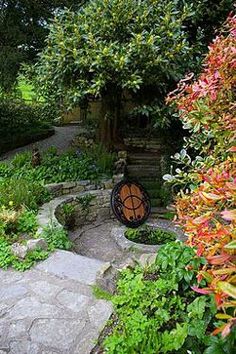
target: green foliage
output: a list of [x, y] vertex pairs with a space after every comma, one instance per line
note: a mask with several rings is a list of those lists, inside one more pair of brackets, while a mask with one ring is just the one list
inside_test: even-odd
[[161, 247], [156, 259], [156, 263], [145, 270], [138, 266], [133, 270], [127, 269], [122, 271], [118, 285], [118, 293], [112, 299], [118, 319], [114, 325], [113, 333], [105, 339], [104, 348], [110, 354], [139, 354], [173, 353], [186, 354], [188, 351], [195, 354], [202, 354], [206, 346], [207, 334], [216, 310], [212, 300], [205, 296], [199, 296], [190, 289], [196, 282], [195, 275], [202, 260], [195, 256], [194, 250], [179, 242], [173, 242]]
[[13, 209], [8, 209], [3, 206], [0, 209], [0, 235], [5, 238], [5, 240], [11, 244], [19, 241], [26, 236], [29, 238], [29, 235], [34, 238], [34, 235], [37, 230], [37, 226], [38, 226], [35, 212], [27, 209], [23, 209], [16, 211]]
[[100, 173], [103, 174], [107, 175], [108, 171], [112, 172], [116, 156], [116, 154], [108, 151], [107, 150], [104, 145], [100, 143], [101, 144], [94, 144], [89, 148], [85, 149], [85, 151], [86, 155], [90, 157], [95, 161], [96, 161], [96, 166], [97, 166]]
[[208, 347], [204, 352], [204, 354], [234, 354], [236, 346], [236, 328], [233, 328], [230, 334], [225, 338], [221, 337], [223, 336], [217, 337], [213, 337], [209, 338], [209, 342]]
[[208, 39], [213, 33], [216, 26], [224, 21], [227, 13], [232, 6], [232, 0], [222, 0], [218, 6], [213, 5], [211, 0], [193, 2], [192, 0], [149, 0], [145, 1], [131, 0], [114, 0], [110, 1], [92, 0], [77, 12], [66, 10], [59, 12], [51, 25], [46, 47], [42, 53], [39, 62], [36, 66], [36, 84], [41, 94], [53, 101], [61, 102], [70, 107], [81, 104], [92, 97], [96, 98], [101, 97], [106, 106], [106, 119], [110, 120], [114, 119], [119, 120], [122, 101], [128, 94], [133, 96], [137, 104], [133, 114], [145, 115], [155, 119], [155, 125], [163, 126], [170, 123], [171, 116], [170, 109], [164, 104], [166, 93], [171, 89], [177, 80], [183, 76], [186, 71], [198, 69], [202, 54], [206, 50]]
[[46, 227], [42, 235], [44, 237], [48, 244], [50, 252], [56, 249], [62, 249], [69, 250], [72, 246], [72, 244], [68, 237], [68, 233], [61, 227], [56, 226], [52, 224]]
[[[29, 153], [17, 155], [11, 163], [0, 163], [0, 178], [8, 178], [13, 177], [16, 179], [23, 179], [29, 181], [39, 182], [44, 184], [71, 181], [75, 181], [83, 179], [97, 180], [101, 171], [96, 164], [96, 160], [92, 158], [92, 155], [88, 156], [84, 153], [78, 153], [70, 151], [58, 156], [55, 151], [48, 150], [48, 152], [43, 154], [41, 165], [33, 167], [31, 163], [31, 156]], [[109, 170], [107, 173], [111, 173]]]
[[3, 98], [0, 94], [0, 153], [35, 141], [48, 136], [53, 133], [52, 122], [57, 118], [58, 112], [53, 105], [49, 106], [45, 104], [35, 102], [27, 105], [23, 100], [17, 99], [11, 96]]
[[[24, 271], [30, 268], [38, 261], [46, 259], [53, 250], [58, 249], [64, 249], [68, 250], [72, 247], [72, 243], [68, 240], [68, 234], [61, 228], [50, 225], [46, 228], [44, 230], [42, 237], [44, 237], [48, 244], [48, 250], [37, 249], [33, 251], [28, 253], [24, 259], [21, 259], [13, 255], [11, 248], [11, 244], [13, 241], [23, 242], [19, 238], [19, 234], [18, 235], [18, 239], [11, 239], [8, 235], [4, 234], [4, 231], [0, 223], [0, 268], [7, 269], [8, 267], [12, 267], [19, 271]], [[36, 225], [35, 215], [33, 219], [33, 214], [29, 211], [24, 211], [19, 218], [19, 223], [18, 223], [15, 231], [18, 233], [23, 231], [27, 232], [34, 233]], [[27, 216], [29, 217], [27, 220]]]
[[176, 235], [174, 232], [155, 227], [147, 225], [134, 229], [130, 228], [125, 231], [125, 236], [130, 240], [134, 242], [147, 244], [152, 245], [156, 245], [163, 244], [176, 240]]
[[44, 40], [48, 32], [47, 24], [54, 15], [57, 9], [66, 6], [78, 8], [84, 1], [66, 0], [50, 0], [52, 1], [43, 0], [39, 1], [35, 0], [21, 0], [15, 1], [9, 0], [0, 2], [0, 31], [1, 35], [0, 52], [0, 86], [3, 90], [8, 91], [16, 84], [18, 72], [22, 63], [33, 62], [35, 59], [39, 50], [44, 46]]
[[24, 259], [20, 259], [12, 254], [10, 246], [10, 245], [0, 234], [0, 268], [6, 269], [9, 267], [11, 267], [19, 271], [24, 271], [28, 269], [34, 265], [37, 261], [46, 259], [48, 257], [49, 253], [49, 252], [38, 249], [27, 254], [26, 258]]
[[101, 299], [109, 301], [112, 299], [112, 295], [108, 292], [104, 290], [97, 286], [93, 286], [92, 288], [93, 292], [93, 294], [96, 298], [97, 299]]
[[55, 111], [49, 114], [49, 108], [41, 103], [33, 103], [30, 105], [26, 104], [23, 100], [18, 99], [14, 99], [12, 96], [8, 98], [0, 98], [0, 119], [1, 123], [0, 132], [1, 136], [4, 136], [4, 134], [14, 134], [14, 132], [24, 132], [24, 130], [36, 125], [44, 125], [48, 122], [52, 122], [55, 118]]
[[188, 35], [185, 29], [185, 21], [192, 16], [191, 6], [181, 0], [177, 1], [167, 0], [162, 1], [114, 0], [110, 1], [92, 0], [77, 13], [66, 9], [58, 14], [51, 25], [46, 48], [41, 54], [39, 62], [36, 66], [35, 84], [41, 94], [54, 102], [61, 102], [69, 108], [79, 104], [92, 97], [102, 97], [106, 106], [106, 117], [110, 120], [116, 116], [119, 120], [119, 113], [122, 97], [128, 93], [133, 95], [138, 91], [153, 86], [155, 91], [162, 100], [162, 106], [170, 84], [175, 81], [183, 75], [189, 62], [193, 56], [187, 40]]
[[25, 209], [22, 213], [21, 212], [18, 219], [17, 232], [22, 233], [35, 233], [37, 230], [38, 225], [37, 222], [36, 214], [34, 211]]
[[91, 201], [95, 198], [95, 196], [91, 194], [87, 194], [83, 196], [78, 196], [77, 199], [79, 202], [83, 211], [88, 211]]
[[63, 212], [66, 217], [68, 216], [68, 217], [72, 215], [74, 213], [75, 209], [76, 208], [72, 205], [68, 203], [64, 204], [63, 204], [62, 208]]
[[[24, 179], [20, 176], [14, 175], [15, 168], [7, 164], [1, 163], [0, 166], [0, 205], [4, 205], [7, 207], [12, 203], [15, 209], [17, 209], [23, 206], [27, 207], [30, 209], [37, 210], [38, 206], [42, 204], [50, 199], [50, 195], [48, 191], [39, 183], [28, 179]], [[11, 179], [10, 176], [14, 176]], [[22, 167], [23, 172], [24, 167]]]

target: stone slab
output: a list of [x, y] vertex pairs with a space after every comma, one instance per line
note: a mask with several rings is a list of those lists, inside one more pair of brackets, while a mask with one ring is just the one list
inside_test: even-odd
[[96, 276], [100, 269], [104, 264], [104, 262], [94, 259], [82, 256], [66, 251], [57, 251], [50, 256], [47, 260], [36, 266], [36, 269], [41, 271], [55, 275], [61, 278], [67, 278], [81, 283], [87, 285], [95, 285], [96, 281]]

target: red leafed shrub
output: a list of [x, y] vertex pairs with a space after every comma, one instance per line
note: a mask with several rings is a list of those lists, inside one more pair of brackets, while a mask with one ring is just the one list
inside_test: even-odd
[[[209, 53], [206, 58], [203, 71], [198, 80], [189, 84], [190, 77], [180, 82], [178, 89], [170, 94], [168, 101], [176, 104], [180, 112], [181, 119], [192, 133], [190, 141], [191, 148], [196, 144], [201, 155], [207, 159], [210, 155], [213, 162], [210, 167], [203, 162], [201, 169], [192, 167], [189, 171], [196, 183], [189, 193], [180, 192], [176, 200], [178, 220], [188, 236], [188, 244], [196, 248], [199, 256], [205, 257], [207, 263], [199, 272], [198, 277], [199, 283], [204, 278], [207, 284], [205, 288], [199, 286], [193, 289], [198, 292], [205, 294], [214, 294], [215, 299], [219, 312], [216, 317], [223, 321], [213, 334], [221, 332], [225, 336], [229, 333], [232, 327], [236, 326], [236, 159], [235, 155], [236, 149], [235, 143], [236, 133], [236, 105], [235, 101], [236, 91], [236, 16], [230, 15], [227, 21], [224, 32], [209, 46]], [[199, 149], [199, 138], [204, 138]]]

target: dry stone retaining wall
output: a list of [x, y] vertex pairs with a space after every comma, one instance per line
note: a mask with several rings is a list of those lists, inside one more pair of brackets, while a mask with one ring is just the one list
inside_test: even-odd
[[[97, 221], [104, 221], [113, 217], [110, 206], [110, 199], [113, 186], [124, 178], [121, 173], [120, 175], [116, 175], [111, 179], [102, 181], [98, 183], [94, 183], [86, 180], [74, 182], [66, 182], [55, 184], [48, 184], [46, 187], [54, 197], [50, 202], [43, 205], [40, 209], [37, 218], [39, 226], [38, 234], [40, 234], [43, 228], [52, 223], [59, 226], [64, 226], [65, 222], [65, 212], [63, 207], [66, 203], [73, 207], [73, 212], [75, 216], [75, 226], [78, 227]], [[80, 201], [89, 196], [91, 196], [87, 206], [85, 208]]]

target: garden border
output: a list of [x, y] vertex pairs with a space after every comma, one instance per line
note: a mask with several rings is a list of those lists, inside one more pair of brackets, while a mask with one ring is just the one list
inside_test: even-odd
[[[128, 228], [125, 226], [121, 226], [119, 227], [114, 227], [112, 230], [111, 235], [120, 249], [124, 251], [132, 251], [132, 250], [139, 253], [156, 253], [163, 244], [157, 245], [147, 245], [138, 243], [128, 240], [125, 236], [125, 230]], [[151, 226], [158, 227], [166, 231], [170, 231], [175, 233], [176, 235], [176, 240], [182, 241], [186, 241], [186, 237], [180, 228], [179, 228], [168, 221], [162, 220], [154, 222], [147, 222], [147, 225]]]

